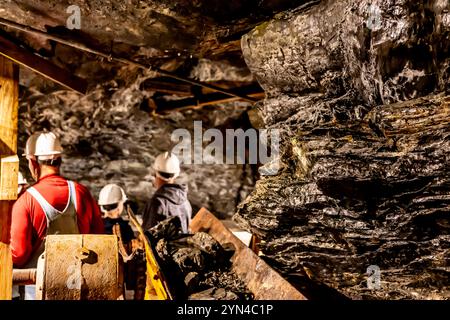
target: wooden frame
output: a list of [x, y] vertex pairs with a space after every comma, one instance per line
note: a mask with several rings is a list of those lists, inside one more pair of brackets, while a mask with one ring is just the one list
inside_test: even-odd
[[0, 300], [11, 299], [12, 289], [12, 259], [9, 245], [10, 239], [10, 235], [11, 213], [12, 205], [17, 196], [17, 190], [18, 172], [19, 164], [17, 154], [18, 106], [18, 87], [19, 75], [18, 66], [11, 61], [5, 58], [0, 56]]

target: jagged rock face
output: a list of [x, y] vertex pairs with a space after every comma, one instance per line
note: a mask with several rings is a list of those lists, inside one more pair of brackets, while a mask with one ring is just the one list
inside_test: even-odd
[[[450, 15], [447, 1], [432, 1], [425, 5], [404, 0], [399, 2], [381, 1], [352, 3], [343, 1], [326, 1], [298, 14], [288, 13], [276, 20], [259, 26], [242, 39], [242, 46], [247, 64], [266, 91], [269, 99], [264, 103], [265, 109], [264, 116], [267, 124], [286, 118], [291, 114], [298, 112], [298, 105], [291, 103], [290, 97], [294, 95], [303, 97], [305, 106], [320, 101], [320, 108], [331, 109], [326, 104], [329, 99], [334, 108], [344, 109], [342, 116], [346, 113], [346, 101], [357, 101], [363, 105], [371, 106], [413, 99], [446, 88], [450, 74], [448, 31], [450, 27]], [[372, 4], [376, 9], [370, 9]], [[326, 114], [325, 110], [319, 114]]]
[[[404, 1], [323, 1], [319, 4], [289, 12], [256, 28], [241, 39], [245, 60], [267, 94], [266, 100], [256, 108], [267, 127], [280, 129], [283, 135], [281, 160], [282, 168], [276, 176], [266, 177], [257, 182], [255, 190], [240, 206], [235, 218], [241, 224], [262, 238], [261, 248], [268, 262], [286, 275], [300, 273], [318, 282], [325, 283], [352, 298], [450, 298], [450, 292], [450, 227], [448, 216], [450, 209], [450, 112], [448, 90], [450, 55], [450, 9], [447, 1], [428, 1], [424, 3]], [[380, 289], [369, 290], [367, 268], [375, 264], [381, 271]]]
[[[247, 300], [253, 299], [253, 295], [242, 281], [231, 269], [231, 258], [235, 252], [235, 248], [222, 247], [219, 242], [207, 233], [199, 232], [192, 235], [181, 235], [181, 222], [176, 216], [163, 221], [158, 225], [149, 230], [146, 235], [154, 246], [156, 257], [164, 273], [171, 276], [167, 280], [175, 299], [219, 299], [228, 299], [235, 300], [240, 298]], [[226, 297], [217, 296], [213, 291], [220, 288], [225, 289]], [[211, 288], [212, 292], [204, 291]]]

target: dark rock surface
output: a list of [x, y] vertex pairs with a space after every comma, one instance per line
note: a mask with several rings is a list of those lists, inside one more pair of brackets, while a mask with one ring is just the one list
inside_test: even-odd
[[[255, 190], [241, 205], [234, 219], [263, 239], [260, 246], [268, 262], [286, 275], [301, 274], [317, 282], [331, 286], [349, 297], [359, 299], [446, 299], [450, 298], [450, 220], [450, 113], [448, 89], [450, 58], [450, 10], [448, 1], [398, 1], [323, 1], [312, 6], [287, 12], [258, 27], [243, 37], [242, 46], [246, 62], [267, 94], [265, 101], [255, 107], [266, 127], [280, 129], [282, 133], [281, 169], [278, 175], [264, 178], [257, 182]], [[380, 289], [369, 290], [367, 268], [372, 265], [379, 266], [381, 273]]]
[[[197, 0], [193, 1], [183, 0], [74, 0], [69, 2], [56, 0], [1, 0], [0, 5], [0, 17], [7, 19], [71, 39], [77, 40], [107, 52], [149, 63], [167, 70], [174, 70], [185, 64], [188, 73], [192, 63], [201, 58], [242, 62], [239, 41], [242, 34], [248, 31], [258, 23], [278, 12], [301, 5], [305, 0], [257, 0], [245, 1]], [[68, 51], [67, 47], [58, 45], [41, 37], [31, 36], [8, 29], [20, 38], [30, 47], [60, 64], [77, 73], [79, 65], [76, 61], [80, 56], [91, 62], [90, 72], [95, 72], [95, 57], [68, 49], [72, 54], [72, 60], [65, 57], [64, 51]], [[81, 29], [69, 30], [66, 26], [71, 13], [67, 13], [67, 8], [72, 5], [80, 7]]]
[[[236, 296], [236, 300], [238, 299], [249, 300], [253, 299], [253, 295], [248, 289], [242, 281], [235, 273], [231, 272], [227, 272], [221, 271], [222, 272], [214, 271], [210, 271], [204, 275], [202, 280], [200, 281], [199, 285], [216, 288], [220, 288], [232, 293]], [[230, 301], [235, 299], [229, 298]]]
[[188, 300], [238, 300], [239, 298], [236, 294], [230, 291], [228, 291], [222, 288], [217, 288], [213, 287], [197, 293], [195, 293], [189, 296]]
[[231, 269], [231, 258], [234, 253], [234, 248], [223, 248], [218, 241], [208, 234], [203, 232], [187, 235], [180, 234], [181, 230], [179, 217], [172, 217], [161, 222], [145, 233], [154, 247], [155, 254], [172, 294], [176, 299], [209, 300], [236, 300], [241, 299], [248, 300], [254, 297], [243, 282]]

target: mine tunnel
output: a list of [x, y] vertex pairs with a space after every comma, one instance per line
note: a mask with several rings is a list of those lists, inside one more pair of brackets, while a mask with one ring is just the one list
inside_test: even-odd
[[450, 300], [450, 107], [450, 5], [448, 1], [320, 0], [211, 1], [157, 0], [106, 1], [0, 0], [0, 300], [314, 300], [325, 301], [423, 299]]

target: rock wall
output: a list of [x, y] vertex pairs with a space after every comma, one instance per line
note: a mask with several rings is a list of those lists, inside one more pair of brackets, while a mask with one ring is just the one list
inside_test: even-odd
[[[317, 3], [278, 15], [275, 19], [259, 26], [242, 38], [242, 47], [247, 64], [267, 94], [265, 101], [255, 107], [266, 127], [279, 129], [282, 133], [282, 168], [276, 176], [265, 177], [258, 181], [255, 190], [239, 207], [234, 219], [263, 239], [260, 245], [266, 260], [289, 278], [294, 276], [318, 283], [326, 284], [349, 297], [358, 299], [433, 298], [450, 298], [450, 226], [449, 222], [450, 196], [450, 112], [449, 105], [450, 53], [450, 17], [448, 1], [356, 1], [337, 0]], [[379, 286], [366, 271], [371, 265], [381, 270]]]

